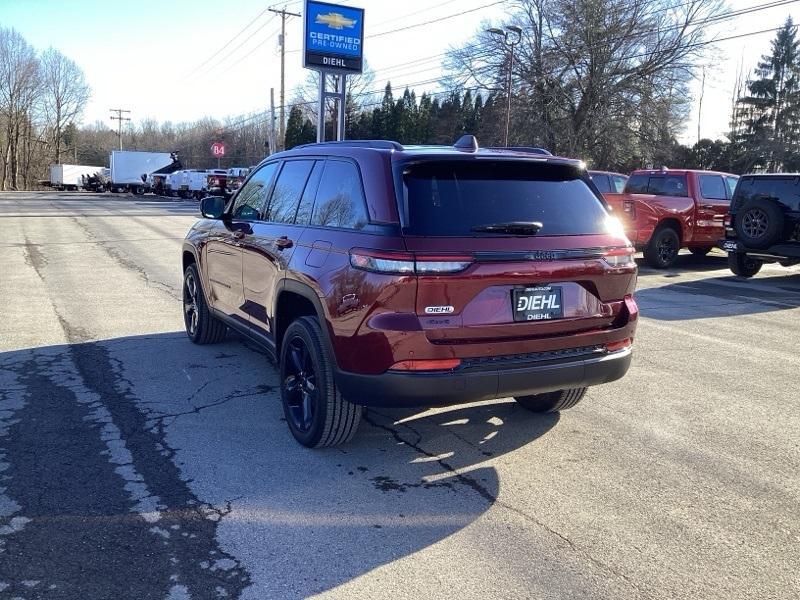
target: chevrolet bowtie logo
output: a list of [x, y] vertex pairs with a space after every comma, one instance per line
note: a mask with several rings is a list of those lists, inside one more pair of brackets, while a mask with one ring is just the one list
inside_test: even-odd
[[357, 20], [345, 18], [341, 13], [331, 12], [326, 14], [317, 14], [315, 21], [318, 24], [327, 24], [331, 29], [341, 30], [346, 27], [349, 28], [353, 28]]

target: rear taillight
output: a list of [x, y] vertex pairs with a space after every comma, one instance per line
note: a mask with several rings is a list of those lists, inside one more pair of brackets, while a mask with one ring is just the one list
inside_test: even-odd
[[355, 249], [350, 252], [350, 263], [355, 268], [368, 271], [381, 273], [405, 275], [415, 274], [420, 275], [433, 275], [455, 273], [465, 270], [473, 261], [471, 256], [457, 255], [432, 255], [395, 252], [376, 251], [363, 249]]
[[614, 248], [607, 251], [603, 257], [604, 260], [610, 265], [614, 267], [632, 266], [635, 262], [633, 256], [636, 250], [631, 246], [626, 246], [624, 247]]

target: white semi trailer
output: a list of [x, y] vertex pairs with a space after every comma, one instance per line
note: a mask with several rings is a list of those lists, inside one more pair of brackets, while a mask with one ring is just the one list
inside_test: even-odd
[[109, 164], [111, 173], [109, 184], [110, 192], [122, 192], [129, 191], [135, 194], [143, 194], [146, 190], [146, 180], [148, 175], [172, 164], [176, 159], [174, 153], [162, 152], [118, 151], [112, 151]]
[[103, 167], [98, 166], [61, 164], [55, 164], [50, 166], [50, 186], [58, 190], [77, 190], [84, 187], [84, 177], [88, 177], [95, 176], [103, 170]]

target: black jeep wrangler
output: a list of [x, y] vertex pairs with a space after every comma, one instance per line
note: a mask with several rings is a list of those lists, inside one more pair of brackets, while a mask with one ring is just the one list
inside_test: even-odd
[[726, 239], [720, 244], [728, 254], [729, 267], [734, 274], [745, 277], [751, 277], [756, 274], [764, 263], [779, 263], [784, 266], [800, 265], [800, 174], [753, 174], [740, 177], [734, 192], [729, 215], [726, 219]]

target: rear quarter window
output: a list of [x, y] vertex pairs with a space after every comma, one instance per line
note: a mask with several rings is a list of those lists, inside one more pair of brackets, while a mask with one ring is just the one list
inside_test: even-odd
[[360, 176], [358, 170], [354, 164], [339, 160], [326, 160], [317, 192], [310, 225], [360, 230], [364, 228], [368, 222], [365, 204], [365, 199]]
[[517, 161], [451, 160], [447, 161], [428, 161], [405, 165], [402, 171], [403, 191], [408, 223], [404, 231], [412, 235], [449, 236], [481, 236], [498, 234], [472, 231], [474, 227], [517, 222], [540, 222], [543, 226], [537, 235], [587, 235], [607, 232], [608, 213], [603, 203], [588, 186], [585, 172], [571, 165]]

